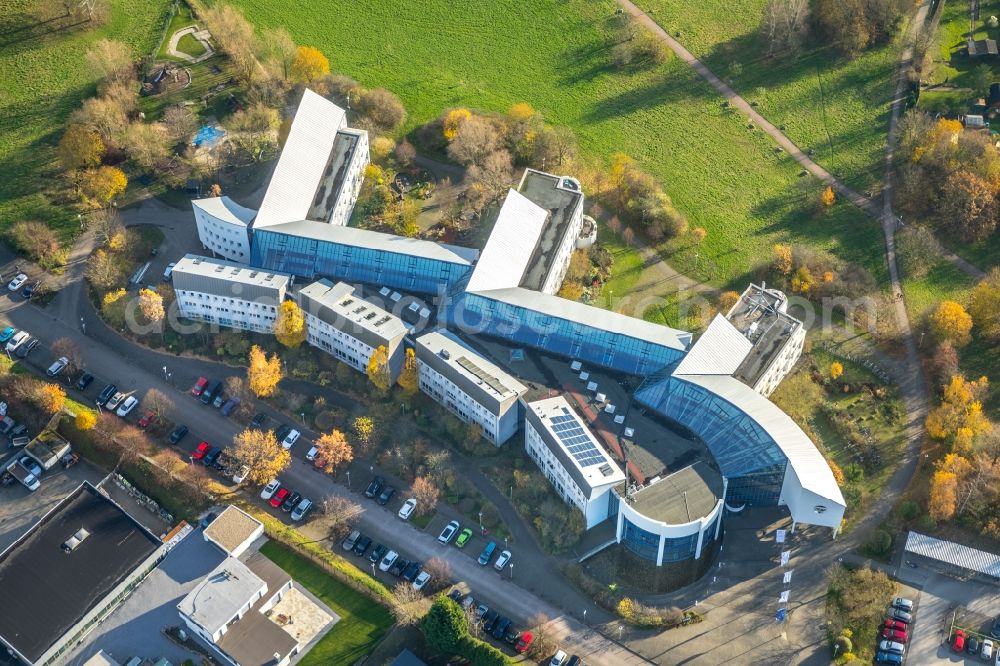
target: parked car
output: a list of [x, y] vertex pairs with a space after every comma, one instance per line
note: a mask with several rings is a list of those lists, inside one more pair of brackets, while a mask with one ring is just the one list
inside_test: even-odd
[[16, 422], [12, 418], [8, 416], [4, 416], [0, 421], [0, 434], [8, 435], [14, 428], [16, 426]]
[[375, 476], [366, 489], [364, 493], [365, 497], [370, 498], [368, 499], [375, 498], [380, 493], [385, 481], [379, 476]]
[[125, 398], [125, 392], [118, 391], [109, 399], [105, 405], [105, 408], [109, 410], [109, 411], [117, 409], [117, 408]]
[[202, 461], [212, 447], [207, 441], [201, 441], [197, 446], [190, 456], [193, 461]]
[[907, 627], [907, 625], [901, 622], [894, 620], [890, 618], [885, 620], [884, 625], [885, 628], [894, 629], [905, 631]]
[[402, 574], [402, 578], [412, 583], [416, 578], [422, 567], [422, 563], [417, 561], [411, 561], [403, 571]]
[[13, 441], [13, 440], [26, 435], [28, 431], [28, 426], [23, 423], [17, 425], [10, 430], [8, 434], [9, 438]]
[[204, 392], [208, 385], [208, 379], [204, 377], [199, 377], [195, 383], [192, 387], [190, 391], [192, 395], [196, 397], [200, 397]]
[[290, 491], [284, 487], [280, 487], [274, 495], [270, 500], [271, 507], [276, 509], [279, 508], [290, 494]]
[[260, 412], [255, 415], [250, 424], [253, 429], [263, 430], [268, 420], [268, 416], [264, 412]]
[[503, 571], [503, 570], [510, 561], [512, 557], [511, 551], [507, 550], [503, 550], [497, 559], [494, 565], [495, 569], [499, 571]]
[[308, 499], [302, 499], [291, 514], [291, 519], [294, 521], [300, 521], [304, 519], [312, 509], [313, 505], [312, 501]]
[[220, 413], [224, 416], [229, 417], [237, 408], [241, 402], [240, 398], [236, 397], [232, 397], [221, 407]]
[[973, 655], [977, 655], [979, 651], [979, 639], [974, 635], [966, 635], [966, 653]]
[[290, 513], [298, 504], [302, 498], [301, 492], [293, 491], [286, 497], [281, 506], [282, 512]]
[[879, 650], [887, 652], [890, 652], [902, 655], [905, 653], [905, 645], [894, 641], [882, 640], [879, 644]]
[[221, 381], [216, 380], [201, 393], [200, 400], [202, 404], [207, 405], [211, 404], [222, 390], [222, 385]]
[[342, 549], [346, 551], [351, 551], [362, 536], [359, 530], [353, 530], [348, 536], [342, 543]]
[[466, 594], [461, 600], [460, 604], [465, 611], [468, 611], [476, 605], [476, 601], [471, 594]]
[[260, 494], [261, 500], [270, 500], [281, 486], [280, 481], [276, 479], [274, 479], [264, 486]]
[[890, 640], [905, 644], [908, 642], [908, 635], [905, 631], [897, 629], [884, 628], [881, 634], [883, 639]]
[[491, 609], [483, 616], [481, 624], [482, 629], [485, 634], [489, 634], [499, 618], [499, 612]]
[[372, 543], [372, 539], [367, 536], [363, 536], [355, 545], [353, 549], [354, 554], [360, 557], [363, 557]]
[[389, 573], [397, 578], [401, 576], [406, 567], [409, 565], [409, 561], [399, 556], [390, 568]]
[[893, 619], [904, 623], [905, 624], [910, 624], [912, 621], [912, 615], [905, 611], [901, 610], [897, 608], [892, 608], [888, 616]]
[[454, 587], [448, 594], [448, 598], [449, 598], [456, 603], [459, 603], [462, 597], [462, 592], [458, 587]]
[[250, 466], [243, 465], [239, 469], [232, 477], [234, 483], [239, 484], [243, 482], [246, 478], [250, 470]]
[[457, 540], [455, 545], [459, 548], [464, 548], [471, 538], [473, 534], [471, 528], [464, 528], [458, 536]]
[[494, 638], [498, 640], [503, 640], [512, 622], [508, 617], [501, 617], [493, 631], [491, 632]]
[[496, 542], [490, 541], [482, 551], [478, 559], [478, 563], [482, 566], [488, 565], [496, 549]]
[[[32, 439], [26, 435], [20, 436], [12, 436], [10, 439], [10, 446], [13, 448], [17, 448], [26, 446]], [[69, 455], [78, 455], [76, 454], [66, 454]]]
[[393, 487], [389, 485], [383, 486], [383, 488], [376, 501], [381, 505], [385, 505], [389, 502], [395, 491]]
[[16, 351], [18, 347], [27, 341], [30, 337], [30, 333], [24, 330], [21, 330], [16, 333], [6, 344], [5, 350], [9, 353]]
[[84, 372], [76, 382], [76, 388], [81, 391], [85, 390], [94, 380], [94, 376], [92, 374]]
[[69, 364], [69, 361], [67, 357], [60, 357], [50, 365], [46, 372], [48, 376], [53, 377], [60, 375], [66, 368]]
[[418, 590], [422, 590], [432, 578], [431, 574], [430, 574], [425, 571], [421, 571], [412, 582], [413, 589]]
[[140, 429], [145, 429], [149, 427], [154, 421], [156, 417], [156, 413], [152, 411], [146, 411], [142, 417], [138, 420], [137, 424]]
[[902, 610], [909, 613], [912, 613], [913, 607], [913, 601], [906, 598], [899, 597], [894, 599], [891, 605], [893, 609], [894, 608]]
[[124, 418], [138, 405], [139, 401], [135, 396], [128, 396], [117, 409], [116, 414], [120, 417]]
[[27, 281], [28, 277], [25, 273], [19, 273], [8, 285], [8, 289], [13, 292], [21, 288], [23, 284]]
[[212, 403], [212, 407], [216, 409], [220, 409], [224, 405], [228, 398], [225, 394], [220, 392], [215, 398]]
[[5, 343], [11, 339], [17, 331], [14, 327], [8, 326], [0, 330], [0, 343]]
[[287, 435], [281, 440], [281, 444], [283, 448], [287, 449], [291, 449], [297, 441], [301, 435], [299, 431], [295, 429], [291, 429]]
[[202, 461], [205, 466], [217, 468], [219, 467], [218, 461], [222, 453], [222, 449], [218, 447], [212, 446], [207, 451]]
[[95, 401], [98, 406], [105, 406], [110, 399], [117, 393], [117, 386], [114, 384], [107, 384]]
[[879, 664], [892, 664], [901, 665], [903, 662], [903, 656], [890, 652], [878, 651], [874, 660]]
[[387, 547], [380, 543], [374, 548], [369, 556], [369, 561], [378, 564], [388, 551]]
[[515, 645], [524, 633], [519, 630], [512, 624], [508, 629], [504, 637], [504, 640], [511, 645]]
[[162, 276], [164, 281], [170, 281], [172, 277], [172, 272], [176, 265], [176, 262], [170, 262], [166, 267], [164, 271]]
[[990, 632], [990, 636], [995, 639], [1000, 639], [1000, 616], [997, 616], [992, 625]]
[[552, 658], [550, 662], [550, 666], [564, 666], [568, 660], [568, 656], [566, 652], [560, 649], [559, 649]]
[[522, 654], [528, 650], [533, 641], [533, 634], [530, 632], [522, 632], [515, 643], [515, 651], [520, 654]]
[[444, 544], [449, 544], [454, 537], [460, 526], [458, 522], [453, 520], [448, 523], [439, 535], [438, 541]]
[[410, 518], [416, 507], [416, 500], [413, 498], [409, 498], [404, 502], [397, 515], [401, 520], [407, 520]]
[[476, 610], [475, 617], [476, 621], [482, 621], [489, 612], [490, 611], [489, 607], [485, 604], [480, 603]]
[[289, 424], [281, 424], [275, 431], [275, 437], [278, 442], [280, 442], [291, 432], [292, 428]]
[[17, 358], [22, 359], [26, 358], [39, 344], [39, 340], [36, 338], [30, 338], [28, 341], [18, 347], [16, 354]]
[[951, 647], [954, 652], [961, 653], [965, 647], [965, 632], [959, 628], [954, 634], [951, 641]]
[[19, 464], [26, 469], [26, 470], [37, 478], [41, 476], [43, 471], [40, 465], [34, 459], [27, 455], [21, 455], [18, 459]]
[[29, 300], [39, 288], [41, 285], [41, 280], [35, 280], [24, 287], [21, 294], [23, 299]]
[[168, 440], [171, 444], [176, 445], [185, 438], [189, 431], [188, 427], [182, 424], [178, 426], [172, 431], [168, 437]]
[[381, 561], [379, 565], [379, 569], [384, 572], [388, 571], [395, 563], [398, 558], [398, 554], [394, 551], [390, 550], [385, 555]]
[[982, 659], [988, 661], [992, 659], [994, 650], [994, 644], [993, 640], [989, 639], [985, 639], [982, 644], [981, 655], [980, 655]]

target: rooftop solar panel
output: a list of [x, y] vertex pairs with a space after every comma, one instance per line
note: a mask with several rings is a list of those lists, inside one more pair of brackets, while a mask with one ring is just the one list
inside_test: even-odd
[[574, 416], [569, 414], [555, 416], [550, 419], [551, 427], [553, 431], [580, 466], [585, 467], [605, 463], [606, 459], [600, 449], [596, 447], [592, 439]]

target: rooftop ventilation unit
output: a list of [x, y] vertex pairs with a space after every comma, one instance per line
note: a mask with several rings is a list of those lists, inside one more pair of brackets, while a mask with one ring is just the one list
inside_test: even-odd
[[391, 316], [387, 315], [375, 322], [374, 327], [378, 327], [383, 325], [391, 320]]
[[602, 465], [599, 469], [603, 476], [607, 477], [612, 475], [613, 473], [612, 469], [610, 465], [606, 463]]
[[439, 353], [440, 356], [445, 359], [450, 359], [450, 353], [448, 350], [442, 349]]
[[347, 307], [351, 305], [354, 301], [352, 298], [348, 298], [344, 300], [340, 303], [341, 308], [342, 307]]
[[85, 528], [81, 528], [70, 538], [61, 545], [63, 551], [68, 554], [73, 552], [84, 540], [90, 536], [90, 534]]

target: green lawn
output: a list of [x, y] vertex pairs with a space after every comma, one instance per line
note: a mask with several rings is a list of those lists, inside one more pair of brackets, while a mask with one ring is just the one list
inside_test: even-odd
[[[927, 79], [929, 84], [945, 84], [958, 87], [973, 87], [971, 71], [980, 64], [986, 64], [992, 67], [995, 74], [1000, 73], [1000, 64], [994, 59], [979, 59], [969, 58], [966, 53], [966, 46], [970, 31], [970, 11], [968, 2], [953, 2], [949, 0], [944, 5], [934, 45], [931, 51], [934, 67]], [[992, 15], [1000, 15], [1000, 0], [980, 0], [980, 18], [972, 35], [974, 39], [1000, 39], [1000, 29], [988, 29], [984, 22]], [[983, 96], [989, 91], [976, 91]]]
[[891, 44], [867, 51], [854, 60], [843, 59], [832, 49], [821, 45], [767, 57], [767, 46], [757, 33], [767, 0], [646, 0], [642, 5], [665, 30], [674, 35], [680, 32], [679, 41], [721, 78], [730, 83], [746, 100], [760, 104], [756, 110], [786, 133], [800, 148], [815, 150], [814, 158], [855, 188], [865, 191], [881, 182], [891, 97], [894, 91], [898, 44]]
[[261, 547], [261, 552], [292, 576], [294, 580], [313, 594], [340, 616], [340, 620], [300, 661], [301, 666], [336, 666], [353, 664], [369, 653], [377, 642], [394, 623], [391, 613], [384, 607], [352, 588], [345, 585], [284, 545], [273, 541], [269, 541]]
[[[332, 69], [356, 78], [368, 86], [384, 86], [400, 95], [409, 113], [407, 131], [438, 115], [447, 106], [464, 105], [491, 111], [505, 111], [512, 103], [528, 101], [552, 123], [573, 128], [586, 155], [606, 161], [614, 151], [627, 151], [660, 180], [680, 210], [709, 233], [702, 246], [702, 257], [717, 266], [710, 280], [718, 284], [742, 284], [749, 268], [777, 242], [800, 240], [836, 249], [851, 245], [867, 264], [878, 263], [882, 250], [877, 227], [855, 209], [840, 207], [819, 225], [808, 221], [795, 187], [800, 169], [788, 156], [775, 153], [773, 142], [761, 132], [746, 129], [745, 117], [721, 107], [721, 98], [688, 67], [676, 59], [656, 69], [618, 71], [611, 68], [612, 22], [616, 5], [612, 0], [502, 0], [462, 4], [459, 12], [449, 0], [416, 0], [403, 6], [387, 0], [330, 0], [298, 5], [276, 0], [235, 0], [263, 31], [285, 25], [299, 43], [321, 48], [330, 59]], [[871, 139], [873, 130], [866, 124], [864, 136], [851, 145]], [[737, 15], [727, 12], [727, 21], [738, 24]]]
[[643, 272], [643, 259], [637, 250], [627, 244], [622, 237], [614, 232], [605, 225], [599, 225], [599, 240], [609, 251], [614, 259], [611, 269], [611, 277], [603, 286], [600, 294], [595, 296], [594, 305], [608, 309], [614, 307], [615, 296], [622, 298], [629, 294]]
[[46, 32], [60, 22], [43, 23], [31, 18], [31, 11], [42, 3], [31, 0], [4, 0], [0, 5], [0, 162], [0, 231], [17, 220], [36, 219], [47, 222], [64, 237], [69, 237], [77, 226], [76, 215], [45, 195], [44, 188], [57, 174], [53, 148], [58, 140], [65, 119], [81, 100], [94, 93], [95, 79], [86, 66], [84, 55], [90, 44], [102, 37], [118, 38], [132, 46], [137, 58], [153, 49], [160, 34], [168, 0], [110, 0], [111, 14], [107, 25], [94, 30], [75, 28]]
[[[164, 37], [157, 55], [158, 59], [176, 59], [169, 55], [167, 49], [171, 35], [178, 30], [192, 25], [196, 25], [197, 21], [189, 7], [182, 2], [178, 7], [164, 33]], [[195, 40], [192, 37], [188, 36], [198, 47], [198, 51], [190, 54], [196, 56], [203, 52], [203, 47]], [[187, 53], [188, 51], [179, 44], [178, 46], [180, 50]]]

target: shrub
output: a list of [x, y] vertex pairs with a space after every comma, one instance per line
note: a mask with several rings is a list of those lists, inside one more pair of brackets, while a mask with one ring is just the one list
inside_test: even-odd
[[916, 524], [917, 529], [924, 532], [932, 531], [936, 529], [937, 523], [931, 516], [924, 514], [917, 519]]
[[[839, 655], [845, 655], [851, 653], [853, 650], [853, 643], [849, 637], [842, 635], [835, 640], [833, 645], [835, 653]], [[844, 632], [849, 632], [849, 629], [845, 629]]]
[[899, 509], [899, 514], [902, 519], [906, 521], [911, 521], [917, 518], [920, 514], [920, 508], [918, 504], [910, 499], [901, 503]]

